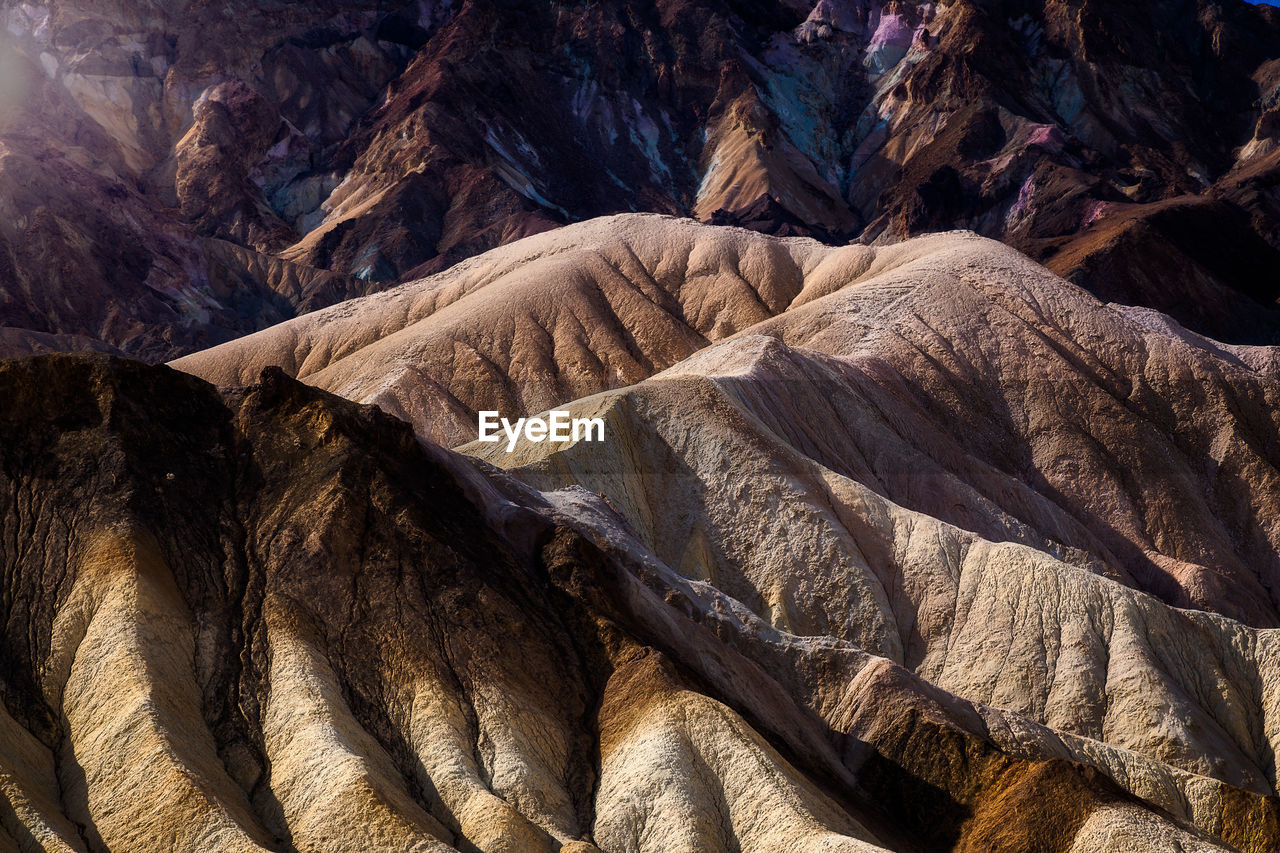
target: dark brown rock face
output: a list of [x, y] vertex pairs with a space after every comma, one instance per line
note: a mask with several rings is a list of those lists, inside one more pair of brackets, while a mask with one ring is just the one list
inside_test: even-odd
[[[836, 241], [886, 239], [961, 226], [1004, 240], [1099, 293], [1168, 311], [1194, 329], [1231, 342], [1269, 342], [1277, 336], [1274, 267], [1280, 243], [1275, 183], [1280, 26], [1274, 10], [1232, 2], [1131, 3], [963, 0], [943, 6], [899, 0], [825, 0], [762, 6], [721, 0], [573, 4], [449, 0], [414, 4], [333, 1], [316, 4], [5, 4], [8, 108], [0, 122], [0, 196], [8, 211], [0, 256], [0, 321], [31, 334], [82, 336], [147, 357], [172, 357], [349, 296], [429, 273], [483, 250], [569, 221], [630, 210], [685, 214], [707, 221]], [[330, 280], [312, 299], [281, 292], [251, 270], [273, 257]], [[208, 238], [228, 241], [264, 256], [227, 276], [207, 254]], [[1242, 224], [1226, 246], [1166, 204], [1185, 212], [1202, 203], [1211, 219]], [[1233, 264], [1205, 264], [1202, 254], [1241, 254]]]
[[[232, 5], [207, 3], [3, 5], [0, 113], [0, 319], [11, 347], [33, 341], [115, 348], [156, 360], [222, 341], [367, 290], [368, 284], [350, 276], [283, 261], [277, 251], [297, 239], [286, 219], [311, 212], [269, 199], [279, 182], [324, 160], [319, 151], [333, 150], [406, 62], [427, 31], [378, 2]], [[247, 251], [231, 253], [213, 240], [234, 242]], [[328, 178], [316, 178], [302, 195], [315, 194]], [[430, 9], [423, 9], [424, 26], [433, 27]]]

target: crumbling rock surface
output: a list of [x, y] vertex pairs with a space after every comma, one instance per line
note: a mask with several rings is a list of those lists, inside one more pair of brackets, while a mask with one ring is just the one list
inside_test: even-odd
[[[277, 253], [297, 239], [290, 221], [311, 214], [339, 178], [312, 174], [377, 98], [441, 14], [432, 8], [390, 9], [379, 3], [6, 3], [0, 6], [0, 177], [0, 324], [15, 330], [9, 340], [59, 340], [65, 348], [112, 348], [155, 361], [214, 344], [371, 289], [369, 284], [345, 273], [297, 265], [298, 275], [329, 282], [319, 296], [282, 292], [259, 268], [284, 263]], [[309, 177], [288, 200], [273, 195], [302, 172]], [[245, 253], [209, 252], [209, 238], [237, 243]]]
[[[602, 497], [646, 550], [693, 584], [719, 591], [778, 632], [856, 648], [898, 663], [926, 682], [976, 705], [969, 730], [983, 730], [1005, 748], [1080, 762], [1209, 834], [1241, 847], [1274, 843], [1277, 710], [1276, 491], [1279, 431], [1274, 350], [1229, 349], [1185, 332], [1155, 313], [1104, 306], [1008, 249], [968, 234], [915, 240], [912, 260], [808, 300], [802, 290], [791, 308], [631, 388], [599, 394], [570, 404], [573, 415], [605, 418], [607, 441], [570, 443], [470, 444], [461, 449], [509, 469], [543, 492], [579, 486]], [[809, 682], [823, 720], [862, 719], [838, 697]], [[1143, 831], [1125, 830], [1096, 849], [1124, 849]], [[1236, 788], [1259, 796], [1244, 807]]]
[[[684, 640], [714, 695], [734, 707], [746, 697], [785, 695], [825, 728], [876, 746], [885, 761], [851, 748], [826, 773], [853, 772], [870, 801], [914, 809], [932, 828], [910, 840], [929, 849], [1039, 849], [1008, 816], [1016, 813], [1077, 851], [1210, 844], [1267, 850], [1280, 832], [1276, 779], [1280, 539], [1273, 515], [1280, 487], [1280, 362], [1274, 348], [1219, 345], [1153, 311], [1105, 304], [1004, 245], [961, 231], [891, 245], [838, 247], [655, 216], [621, 216], [528, 238], [376, 299], [356, 300], [178, 362], [179, 367], [232, 386], [272, 363], [326, 388], [404, 415], [421, 435], [448, 441], [475, 427], [475, 410], [497, 409], [510, 418], [554, 407], [605, 420], [605, 441], [468, 443], [459, 449], [510, 471], [537, 493], [495, 479], [515, 503], [541, 492], [555, 517], [628, 566], [641, 585], [761, 668], [777, 687], [738, 675], [701, 636]], [[822, 755], [806, 722], [777, 722], [798, 754]], [[907, 776], [869, 783], [860, 774], [891, 767]], [[1033, 791], [1061, 791], [1052, 815]]]
[[[883, 849], [1090, 850], [1130, 837], [1143, 849], [1227, 850], [1161, 807], [1135, 797], [1084, 762], [1065, 759], [1068, 745], [977, 725], [984, 715], [1012, 716], [949, 697], [892, 663], [838, 641], [784, 634], [714, 587], [688, 581], [661, 564], [598, 499], [580, 490], [544, 495], [419, 439], [401, 422], [267, 371], [258, 385], [225, 394], [175, 371], [101, 356], [49, 356], [0, 364], [1, 553], [4, 567], [0, 727], [0, 838], [6, 849], [99, 850], [617, 850], [702, 849], [864, 851]], [[1253, 831], [1246, 849], [1264, 849], [1272, 800], [1206, 778], [1202, 800], [1219, 808], [1219, 839]]]
[[266, 366], [278, 365], [292, 375], [352, 399], [376, 403], [412, 422], [423, 434], [450, 446], [475, 438], [476, 410], [484, 408], [527, 414], [604, 389], [630, 385], [678, 362], [708, 344], [784, 311], [805, 285], [833, 289], [871, 261], [874, 251], [861, 245], [832, 251], [811, 240], [774, 241], [742, 229], [706, 227], [690, 221], [650, 215], [620, 215], [536, 235], [469, 260], [435, 276], [362, 299], [349, 301], [173, 362], [177, 366], [220, 385], [245, 384]]
[[[970, 235], [939, 235], [887, 247], [831, 247], [650, 215], [629, 215], [584, 223], [518, 242], [386, 294], [348, 302], [176, 362], [176, 366], [221, 385], [245, 384], [262, 368], [276, 364], [307, 382], [404, 417], [423, 435], [450, 446], [477, 438], [477, 411], [493, 409], [512, 419], [640, 381], [664, 370], [697, 371], [719, 348], [692, 355], [714, 341], [767, 334], [806, 354], [799, 365], [763, 379], [764, 409], [795, 405], [795, 418], [773, 413], [784, 433], [824, 437], [805, 451], [897, 502], [994, 539], [1020, 541], [1112, 576], [1176, 605], [1209, 608], [1259, 627], [1280, 626], [1280, 532], [1270, 510], [1280, 498], [1275, 355], [1271, 348], [1225, 347], [1186, 331], [1155, 312], [1106, 306], [1004, 246]], [[831, 427], [852, 420], [874, 431], [857, 430], [840, 446]], [[814, 400], [796, 404], [787, 397], [811, 384]], [[635, 464], [660, 466], [667, 457], [644, 452]], [[810, 350], [836, 359], [812, 361]]]

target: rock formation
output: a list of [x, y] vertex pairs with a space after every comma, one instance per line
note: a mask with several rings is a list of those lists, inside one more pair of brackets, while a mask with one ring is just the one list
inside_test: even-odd
[[[587, 5], [479, 0], [401, 3], [329, 1], [268, 7], [248, 3], [108, 4], [60, 0], [44, 5], [2, 3], [4, 92], [0, 93], [0, 199], [8, 213], [0, 251], [0, 322], [31, 335], [61, 335], [67, 348], [93, 341], [155, 360], [189, 352], [342, 299], [412, 280], [523, 236], [603, 214], [645, 210], [837, 242], [885, 242], [924, 232], [966, 227], [1014, 246], [1105, 298], [1160, 309], [1194, 330], [1234, 343], [1274, 343], [1280, 326], [1273, 270], [1280, 259], [1280, 205], [1275, 194], [1280, 19], [1271, 7], [1205, 0], [1142, 2], [827, 0], [761, 5], [725, 0], [612, 1]], [[260, 268], [284, 263], [309, 286], [284, 292]]]
[[[405, 417], [423, 435], [450, 446], [475, 439], [480, 409], [525, 416], [655, 375], [659, 386], [723, 351], [717, 347], [687, 359], [711, 341], [729, 338], [741, 354], [713, 371], [749, 372], [748, 341], [765, 334], [802, 353], [797, 360], [771, 353], [756, 406], [783, 432], [824, 437], [805, 451], [900, 503], [990, 537], [1023, 542], [1106, 572], [1179, 606], [1206, 607], [1259, 627], [1280, 626], [1280, 599], [1273, 593], [1280, 568], [1280, 529], [1269, 516], [1280, 496], [1276, 454], [1278, 389], [1274, 349], [1219, 346], [1146, 309], [1108, 307], [996, 242], [959, 234], [917, 239], [889, 247], [827, 247], [808, 239], [784, 239], [650, 215], [628, 215], [571, 226], [495, 250], [427, 280], [324, 310], [174, 363], [219, 385], [242, 385], [267, 366], [278, 366], [314, 385]], [[836, 424], [859, 423], [843, 446], [830, 429]], [[644, 451], [633, 461], [659, 467], [671, 461]]]
[[[1266, 849], [1276, 830], [1277, 601], [1280, 377], [1275, 349], [1219, 345], [1150, 310], [1106, 305], [1016, 252], [970, 233], [944, 234], [886, 247], [842, 247], [654, 216], [622, 216], [531, 237], [385, 295], [336, 306], [176, 363], [223, 385], [242, 384], [273, 363], [312, 383], [401, 414], [422, 434], [448, 443], [475, 431], [475, 411], [495, 408], [512, 417], [560, 406], [607, 422], [604, 442], [466, 444], [461, 450], [508, 469], [608, 551], [641, 561], [646, 585], [741, 650], [775, 637], [782, 647], [751, 655], [788, 695], [832, 729], [861, 738], [902, 738], [897, 764], [979, 813], [989, 792], [973, 764], [956, 781], [893, 720], [920, 715], [985, 742], [983, 755], [1063, 762], [1082, 791], [1100, 781], [1154, 808], [1181, 825], [1239, 849]], [[1080, 849], [1125, 849], [1162, 833], [1127, 808], [1090, 820], [1102, 841], [1070, 836]], [[930, 849], [968, 849], [962, 832], [917, 842]], [[850, 698], [866, 681], [894, 691], [895, 699]], [[833, 687], [830, 673], [850, 667], [850, 687]], [[723, 674], [711, 682], [719, 691], [741, 690]]]
[[[0, 851], [574, 853], [972, 851], [1263, 853], [1280, 849], [1280, 346], [1280, 194], [1280, 14], [1220, 0], [952, 0], [683, 0], [532, 3], [527, 0], [324, 0], [318, 3], [0, 2]], [[604, 424], [601, 439], [477, 441], [480, 412], [530, 418], [554, 409]]]
[[[292, 228], [279, 217], [311, 213], [282, 203], [278, 214], [267, 196], [274, 186], [310, 168], [318, 150], [335, 147], [403, 65], [424, 31], [397, 12], [378, 11], [378, 4], [318, 3], [281, 5], [190, 3], [58, 3], [46, 5], [7, 2], [0, 7], [0, 208], [0, 318], [11, 344], [52, 335], [62, 348], [108, 347], [156, 360], [213, 344], [369, 290], [370, 284], [347, 274], [288, 262], [277, 251], [291, 242]], [[317, 194], [324, 177], [300, 195]]]
[[[1114, 741], [1131, 735], [1121, 703], [1176, 697], [1172, 688], [1214, 684], [1264, 701], [1275, 684], [1267, 636], [1220, 618], [1178, 611], [1025, 546], [996, 544], [893, 505], [851, 482], [829, 487], [870, 510], [857, 534], [876, 561], [901, 537], [903, 568], [937, 548], [952, 556], [930, 571], [954, 575], [972, 619], [957, 619], [950, 631], [976, 667], [948, 678], [937, 650], [911, 672], [888, 646], [877, 656], [836, 635], [866, 630], [847, 611], [827, 636], [795, 635], [726, 592], [669, 568], [601, 498], [578, 488], [543, 494], [416, 438], [406, 424], [267, 371], [258, 385], [219, 396], [211, 386], [173, 371], [99, 356], [52, 356], [0, 364], [4, 591], [0, 843], [12, 850], [572, 850], [1066, 850], [1268, 850], [1276, 841], [1276, 801], [1252, 764], [1217, 766], [1194, 750], [1224, 732], [1160, 729], [1121, 745], [1038, 723], [1036, 703], [1019, 711], [951, 696], [924, 678], [1012, 705], [1001, 689], [1014, 670], [985, 662], [1004, 623], [983, 621], [1012, 595], [1056, 588], [1068, 607], [1028, 611], [1027, 648], [1079, 610], [1096, 613], [1098, 633], [1077, 638], [1116, 660]], [[1231, 709], [1243, 694], [1221, 693], [1221, 705], [1197, 708], [1238, 737], [1271, 729], [1270, 702], [1234, 724]], [[800, 576], [793, 589], [795, 626], [818, 601]], [[1091, 667], [1088, 656], [1062, 662], [1060, 692]], [[942, 636], [923, 618], [918, 633], [936, 644]], [[892, 598], [905, 613], [917, 600], [901, 592]], [[1148, 682], [1171, 691], [1139, 693], [1131, 685]], [[1153, 637], [1182, 638], [1183, 647], [1160, 646]]]

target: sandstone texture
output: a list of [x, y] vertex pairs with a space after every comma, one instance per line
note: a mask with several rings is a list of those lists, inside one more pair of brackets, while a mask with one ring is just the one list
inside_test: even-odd
[[[516, 416], [555, 407], [606, 420], [605, 442], [463, 444], [490, 478], [507, 468], [562, 520], [632, 567], [642, 586], [751, 660], [774, 684], [734, 675], [719, 649], [685, 638], [722, 702], [784, 696], [827, 729], [858, 740], [839, 760], [872, 803], [900, 802], [889, 823], [901, 829], [909, 811], [932, 827], [904, 841], [881, 829], [881, 844], [930, 849], [1271, 849], [1280, 825], [1275, 783], [1280, 674], [1277, 527], [1280, 367], [1274, 348], [1220, 345], [1151, 310], [1105, 304], [1008, 247], [965, 231], [920, 238], [889, 247], [840, 247], [663, 217], [630, 215], [592, 222], [525, 239], [377, 299], [357, 300], [177, 362], [184, 369], [229, 386], [274, 363], [311, 383], [403, 415], [421, 436], [455, 444], [481, 408]], [[909, 776], [870, 783], [862, 775], [888, 766]], [[1008, 823], [1018, 814], [1056, 841]], [[1044, 791], [1073, 817], [1045, 812]], [[806, 723], [788, 741], [810, 751]], [[720, 328], [702, 312], [711, 293]]]
[[[529, 0], [323, 0], [319, 3], [0, 1], [0, 851], [751, 853], [1280, 851], [1280, 160], [1280, 12], [1235, 1], [955, 0], [684, 0], [533, 3]], [[478, 442], [479, 413], [532, 418], [555, 408], [604, 423], [603, 440]]]
[[[857, 536], [866, 548], [899, 546], [904, 587], [921, 579], [908, 563], [938, 548], [956, 557], [933, 568], [963, 588], [954, 629], [919, 628], [934, 653], [911, 661], [848, 614], [824, 636], [791, 632], [720, 569], [719, 586], [672, 568], [605, 499], [577, 486], [546, 493], [417, 438], [404, 423], [266, 370], [258, 384], [226, 393], [175, 371], [99, 356], [48, 356], [0, 364], [4, 591], [0, 841], [10, 850], [755, 850], [1268, 850], [1276, 843], [1276, 800], [1265, 775], [1195, 757], [1209, 737], [1232, 742], [1255, 724], [1254, 761], [1267, 751], [1276, 682], [1267, 634], [1212, 615], [1183, 612], [1022, 545], [995, 543], [892, 504], [853, 482], [829, 487], [868, 510]], [[1169, 687], [1147, 693], [1150, 713], [1185, 711], [1196, 677], [1236, 691], [1196, 710], [1232, 731], [1179, 731], [1167, 725], [1137, 743], [1119, 705], [1105, 733], [1051, 719], [1032, 700], [1017, 707], [982, 649], [1007, 644], [1010, 623], [984, 619], [1036, 585], [1053, 590], [1019, 638], [1033, 648], [1087, 607], [1102, 621], [1095, 634], [1065, 642], [1058, 690], [1070, 690], [1092, 652], [1113, 655], [1113, 702], [1132, 702], [1135, 680]], [[791, 627], [821, 608], [808, 576], [793, 584]], [[978, 668], [949, 676], [937, 643], [961, 647]], [[1232, 723], [1235, 702], [1257, 701], [1249, 722]], [[893, 596], [902, 614], [922, 600], [905, 591]]]

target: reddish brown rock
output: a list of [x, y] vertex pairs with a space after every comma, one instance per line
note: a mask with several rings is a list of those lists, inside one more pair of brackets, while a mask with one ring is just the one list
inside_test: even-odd
[[[950, 4], [840, 0], [762, 7], [723, 0], [668, 0], [656, 6], [617, 0], [585, 7], [461, 0], [422, 4], [332, 2], [276, 9], [198, 2], [182, 8], [10, 4], [4, 12], [18, 87], [39, 110], [13, 110], [5, 145], [53, 171], [40, 195], [75, 200], [59, 226], [38, 221], [34, 253], [11, 249], [5, 295], [20, 308], [9, 324], [48, 334], [87, 336], [137, 354], [174, 354], [261, 327], [311, 306], [273, 304], [260, 282], [230, 299], [208, 292], [206, 264], [190, 234], [222, 239], [377, 289], [439, 270], [505, 242], [568, 222], [630, 210], [680, 214], [777, 233], [880, 242], [959, 226], [998, 238], [1042, 260], [1067, 251], [1074, 280], [1103, 294], [1168, 311], [1188, 327], [1234, 343], [1273, 341], [1277, 293], [1254, 236], [1279, 249], [1273, 167], [1280, 22], [1269, 7], [1190, 1], [1129, 4], [959, 0]], [[1249, 255], [1231, 266], [1203, 263], [1218, 243], [1189, 226], [1175, 248], [1192, 263], [1167, 263], [1167, 227], [1126, 228], [1122, 248], [1096, 235], [1175, 198], [1230, 205], [1228, 220], [1246, 222], [1232, 240]], [[137, 209], [106, 238], [99, 222], [118, 216], [100, 180], [124, 185]], [[86, 242], [94, 247], [74, 285], [105, 296], [80, 304], [57, 259], [77, 256]], [[22, 278], [49, 280], [61, 312], [30, 294]], [[105, 328], [99, 314], [114, 309], [121, 317]]]

